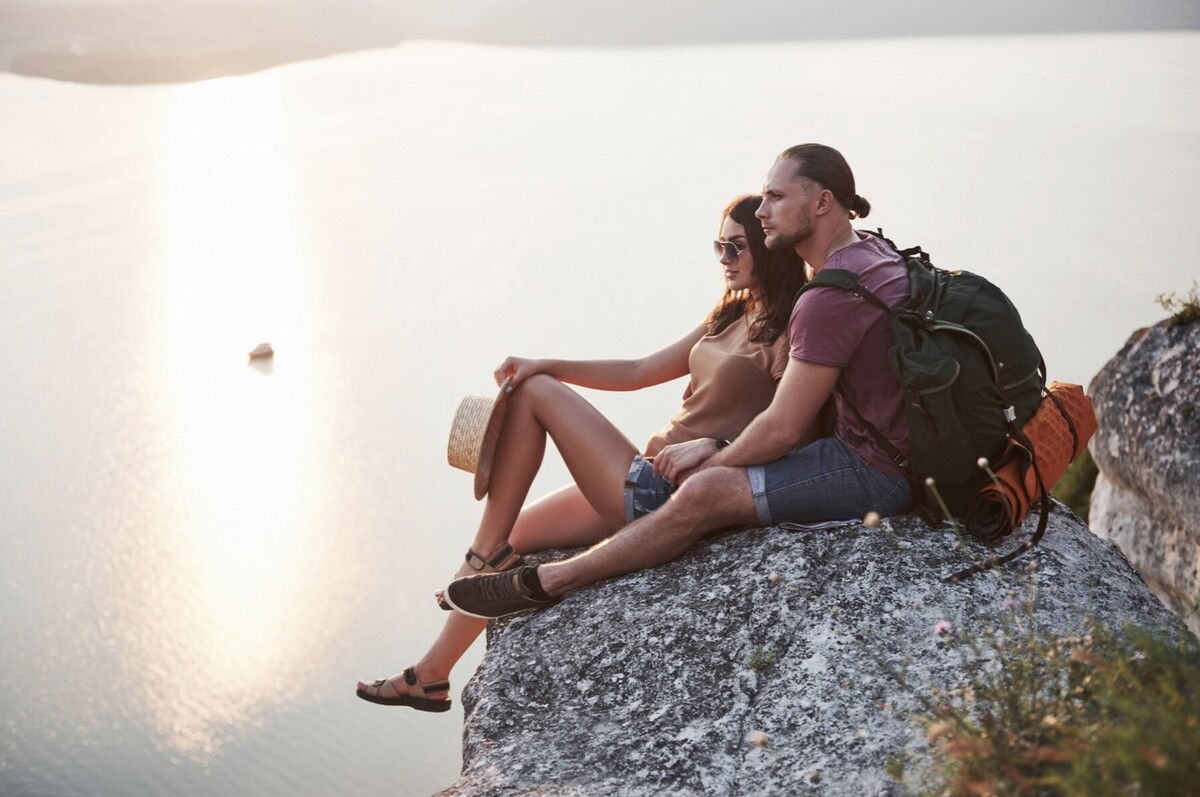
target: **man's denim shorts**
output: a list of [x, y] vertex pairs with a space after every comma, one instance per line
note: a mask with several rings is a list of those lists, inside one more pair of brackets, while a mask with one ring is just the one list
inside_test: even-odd
[[803, 448], [794, 450], [774, 462], [748, 468], [747, 471], [760, 525], [772, 525], [785, 522], [809, 523], [860, 518], [872, 510], [885, 517], [907, 512], [912, 506], [911, 490], [905, 478], [876, 470], [865, 465], [854, 452], [837, 438], [822, 438]]
[[628, 473], [624, 490], [626, 517], [627, 522], [631, 522], [661, 507], [676, 490], [677, 486], [668, 481], [663, 475], [654, 473], [652, 463], [639, 455], [634, 458]]

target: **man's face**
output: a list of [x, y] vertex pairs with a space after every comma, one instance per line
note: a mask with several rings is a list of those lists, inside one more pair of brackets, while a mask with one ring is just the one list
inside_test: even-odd
[[762, 190], [763, 200], [756, 214], [762, 224], [768, 248], [775, 250], [790, 250], [813, 234], [812, 214], [808, 205], [815, 186], [809, 181], [796, 177], [796, 162], [785, 158], [775, 162], [768, 174]]

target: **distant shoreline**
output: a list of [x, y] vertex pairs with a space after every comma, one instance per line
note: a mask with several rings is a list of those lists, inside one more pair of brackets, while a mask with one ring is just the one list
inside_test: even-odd
[[1041, 0], [1012, 0], [1002, 8], [965, 12], [957, 5], [928, 0], [923, 11], [882, 4], [872, 12], [834, 13], [802, 3], [784, 9], [765, 0], [748, 0], [748, 6], [733, 11], [727, 5], [697, 3], [684, 19], [664, 1], [632, 0], [609, 7], [562, 10], [558, 0], [533, 0], [513, 6], [485, 7], [468, 23], [440, 23], [435, 19], [414, 17], [410, 9], [367, 3], [346, 8], [324, 0], [241, 4], [225, 2], [173, 4], [168, 0], [137, 0], [109, 5], [33, 5], [0, 1], [0, 71], [70, 82], [113, 85], [173, 84], [246, 74], [285, 64], [428, 39], [508, 46], [653, 47], [931, 36], [1050, 34], [1200, 30], [1200, 3], [1138, 3], [1127, 0], [1074, 0], [1048, 8]]
[[263, 47], [182, 54], [156, 55], [144, 53], [116, 54], [78, 54], [66, 52], [37, 52], [18, 54], [12, 58], [6, 71], [24, 76], [87, 84], [112, 85], [144, 85], [189, 83], [218, 78], [249, 74], [278, 66], [372, 48], [368, 47], [282, 53]]
[[189, 3], [172, 5], [168, 0], [139, 0], [111, 5], [55, 6], [8, 4], [0, 1], [0, 70], [17, 74], [80, 83], [127, 85], [189, 82], [250, 73], [289, 63], [398, 44], [404, 37], [399, 22], [369, 13], [342, 17], [336, 7], [311, 0], [286, 5], [276, 4]]

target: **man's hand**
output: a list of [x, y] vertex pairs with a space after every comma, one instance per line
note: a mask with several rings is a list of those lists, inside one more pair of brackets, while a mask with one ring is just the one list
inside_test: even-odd
[[840, 374], [839, 368], [790, 359], [771, 405], [756, 417], [733, 442], [704, 464], [704, 468], [720, 466], [746, 467], [768, 463], [785, 455], [789, 450], [806, 445], [815, 439], [813, 425], [824, 403], [831, 394]]
[[703, 438], [695, 440], [666, 446], [653, 458], [653, 469], [656, 474], [660, 474], [675, 485], [681, 484], [706, 461], [717, 452], [716, 441], [710, 438]]

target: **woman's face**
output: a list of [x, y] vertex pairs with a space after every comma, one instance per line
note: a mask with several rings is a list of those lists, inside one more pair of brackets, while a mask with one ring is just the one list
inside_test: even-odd
[[725, 252], [721, 254], [720, 261], [724, 268], [724, 273], [728, 288], [735, 291], [746, 290], [758, 284], [754, 274], [754, 264], [744, 227], [731, 218], [726, 217], [721, 227], [720, 234], [721, 241], [733, 243], [740, 252], [731, 257], [729, 253], [730, 247], [725, 247]]

